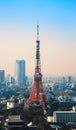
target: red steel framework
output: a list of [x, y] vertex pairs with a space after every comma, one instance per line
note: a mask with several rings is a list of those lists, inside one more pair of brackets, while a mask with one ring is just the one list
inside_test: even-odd
[[41, 68], [40, 64], [41, 66], [40, 61], [40, 48], [39, 33], [39, 25], [37, 25], [37, 34], [36, 49], [36, 63], [35, 72], [34, 79], [34, 83], [32, 87], [32, 91], [29, 98], [26, 102], [24, 106], [24, 110], [25, 109], [29, 106], [30, 103], [38, 101], [38, 103], [39, 101], [41, 105], [45, 113], [46, 111], [45, 105], [46, 99], [46, 98], [43, 91], [42, 79]]

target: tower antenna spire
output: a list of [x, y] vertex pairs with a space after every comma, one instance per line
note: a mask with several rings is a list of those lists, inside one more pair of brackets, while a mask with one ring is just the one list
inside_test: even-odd
[[37, 41], [39, 41], [39, 22], [37, 22]]

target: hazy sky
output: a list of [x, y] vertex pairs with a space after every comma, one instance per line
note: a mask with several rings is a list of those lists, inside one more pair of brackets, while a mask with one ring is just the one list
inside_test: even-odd
[[40, 38], [41, 46], [40, 50], [41, 58], [41, 65], [42, 73], [45, 77], [46, 75], [55, 76], [59, 76], [72, 75], [76, 76], [76, 0], [0, 0], [0, 69], [4, 69], [6, 72], [6, 74], [10, 73], [8, 74], [14, 75], [15, 69], [15, 61], [19, 59], [24, 59], [26, 62], [26, 74], [28, 75], [32, 75], [34, 74], [35, 62], [35, 56], [36, 36], [36, 27], [37, 21], [39, 21], [40, 29]]

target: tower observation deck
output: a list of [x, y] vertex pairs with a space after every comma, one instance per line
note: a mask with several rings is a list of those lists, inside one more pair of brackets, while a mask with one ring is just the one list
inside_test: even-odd
[[36, 102], [36, 101], [40, 103], [43, 109], [44, 113], [46, 113], [45, 102], [46, 102], [46, 98], [43, 91], [42, 78], [41, 70], [40, 55], [40, 47], [39, 32], [39, 25], [37, 25], [37, 34], [36, 49], [36, 64], [35, 68], [34, 81], [32, 88], [32, 90], [29, 98], [26, 102], [24, 106], [24, 110], [25, 109], [30, 105], [30, 103]]

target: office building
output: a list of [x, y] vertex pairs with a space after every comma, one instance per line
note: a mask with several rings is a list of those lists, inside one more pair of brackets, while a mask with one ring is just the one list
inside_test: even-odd
[[72, 77], [70, 76], [68, 76], [68, 82], [69, 84], [72, 83]]
[[5, 71], [4, 70], [0, 70], [0, 83], [3, 83], [5, 80]]
[[25, 61], [23, 60], [16, 60], [16, 72], [15, 73], [16, 77], [16, 81], [19, 86], [21, 86], [25, 84], [26, 82], [25, 69]]
[[54, 122], [66, 123], [71, 122], [76, 122], [76, 112], [70, 111], [55, 111], [53, 114]]

